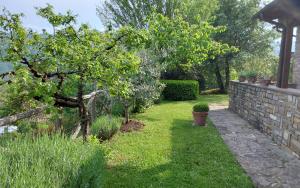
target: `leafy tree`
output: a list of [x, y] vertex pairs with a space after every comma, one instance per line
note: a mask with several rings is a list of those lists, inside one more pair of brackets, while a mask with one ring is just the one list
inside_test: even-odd
[[11, 109], [10, 114], [44, 105], [48, 106], [52, 110], [59, 107], [78, 108], [83, 134], [83, 139], [86, 140], [90, 121], [89, 113], [87, 109], [85, 100], [96, 94], [97, 92], [91, 93], [91, 85], [96, 82], [98, 88], [108, 88], [111, 93], [121, 92], [125, 95], [129, 87], [121, 80], [129, 74], [133, 74], [138, 70], [139, 58], [135, 55], [135, 51], [146, 38], [145, 33], [129, 28], [122, 28], [116, 31], [101, 33], [96, 30], [92, 29], [87, 25], [82, 25], [78, 28], [75, 27], [76, 18], [70, 11], [64, 15], [55, 13], [52, 6], [49, 5], [44, 8], [37, 8], [37, 14], [46, 19], [53, 26], [53, 33], [49, 33], [45, 30], [41, 33], [37, 33], [23, 27], [20, 19], [23, 14], [12, 14], [6, 10], [3, 10], [0, 15], [0, 40], [7, 41], [7, 45], [3, 46], [1, 50], [3, 53], [0, 60], [1, 61], [14, 63], [14, 70], [1, 76], [3, 78], [9, 76], [9, 80], [2, 80], [7, 92], [1, 94], [6, 96], [5, 106]]
[[231, 51], [235, 49], [225, 44], [214, 41], [212, 38], [215, 34], [225, 31], [223, 27], [214, 27], [206, 22], [200, 22], [197, 24], [190, 24], [182, 18], [179, 14], [172, 19], [159, 14], [154, 16], [149, 23], [150, 41], [147, 46], [156, 56], [158, 62], [169, 67], [178, 67], [184, 70], [190, 70], [194, 64], [200, 64], [210, 59], [214, 59], [216, 56], [224, 54]]
[[125, 116], [125, 123], [128, 123], [129, 120], [130, 108], [132, 105], [134, 107], [133, 112], [141, 112], [152, 105], [155, 100], [159, 99], [164, 86], [160, 81], [160, 73], [161, 69], [160, 65], [154, 62], [152, 57], [151, 57], [150, 53], [145, 50], [138, 52], [138, 54], [141, 60], [141, 63], [139, 67], [139, 71], [135, 74], [131, 75], [128, 80], [131, 86], [131, 95], [121, 96], [121, 100], [124, 106]]
[[97, 10], [98, 14], [103, 22], [108, 26], [112, 25], [115, 27], [130, 25], [137, 28], [148, 28], [148, 19], [153, 13], [160, 14], [169, 18], [173, 18], [176, 14], [176, 12], [181, 14], [183, 18], [187, 21], [192, 24], [197, 22], [200, 20], [205, 21], [210, 19], [212, 14], [217, 10], [218, 4], [218, 0], [105, 0], [100, 6]]
[[99, 15], [103, 22], [107, 25], [111, 24], [116, 27], [125, 26], [130, 25], [137, 28], [145, 28], [147, 24], [147, 19], [150, 15], [154, 13], [158, 13], [168, 17], [173, 17], [176, 9], [180, 7], [180, 0], [105, 0], [100, 6], [97, 10]]
[[[210, 66], [213, 66], [215, 71], [219, 86], [221, 90], [227, 89], [229, 84], [230, 78], [230, 72], [232, 68], [236, 68], [240, 67], [244, 57], [253, 57], [258, 56], [262, 57], [270, 52], [272, 48], [271, 44], [275, 36], [273, 31], [267, 30], [264, 24], [256, 20], [253, 20], [253, 15], [259, 11], [260, 7], [260, 0], [219, 0], [220, 7], [216, 13], [216, 18], [214, 22], [214, 26], [225, 26], [226, 28], [225, 32], [219, 33], [215, 36], [216, 40], [236, 47], [239, 49], [238, 53], [229, 53], [217, 59], [210, 62]], [[224, 69], [225, 75], [225, 86], [223, 80], [221, 70]], [[237, 57], [238, 61], [235, 61], [234, 61]], [[233, 64], [235, 62], [238, 64]]]
[[200, 21], [198, 20], [205, 21], [209, 21], [213, 20], [215, 12], [218, 10], [219, 4], [219, 0], [182, 0], [181, 3], [180, 7], [178, 8], [180, 13], [184, 18], [185, 20], [191, 24], [196, 24]]

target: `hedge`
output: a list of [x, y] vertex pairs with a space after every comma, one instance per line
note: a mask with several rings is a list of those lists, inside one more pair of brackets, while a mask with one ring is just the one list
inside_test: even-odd
[[163, 95], [164, 99], [169, 100], [181, 101], [188, 100], [193, 100], [197, 99], [199, 92], [199, 85], [197, 81], [191, 80], [162, 80], [162, 83], [164, 83], [166, 87], [165, 88], [163, 92]]

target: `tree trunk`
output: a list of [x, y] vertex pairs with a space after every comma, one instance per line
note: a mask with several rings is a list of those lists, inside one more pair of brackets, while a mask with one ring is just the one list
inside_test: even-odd
[[124, 111], [125, 115], [124, 113], [125, 119], [125, 123], [126, 125], [129, 121], [129, 106], [127, 102], [126, 101], [124, 107]]
[[218, 87], [219, 85], [220, 93], [226, 93], [222, 77], [221, 72], [220, 74], [220, 70], [217, 60], [215, 63], [215, 73], [217, 81]]
[[81, 125], [79, 122], [78, 124], [74, 130], [72, 132], [71, 139], [74, 139], [72, 140], [76, 139], [81, 129]]
[[30, 110], [26, 112], [21, 113], [6, 117], [0, 119], [0, 127], [2, 126], [11, 124], [17, 122], [19, 120], [25, 119], [31, 117], [35, 115], [37, 115], [43, 112], [46, 107], [41, 107], [36, 109]]
[[230, 80], [230, 70], [229, 59], [227, 56], [225, 59], [225, 90], [228, 91]]
[[83, 94], [83, 80], [81, 76], [81, 80], [78, 86], [78, 96], [79, 110], [79, 114], [82, 130], [83, 137], [83, 141], [85, 142], [87, 141], [87, 137], [89, 133], [89, 128], [90, 120], [88, 112], [86, 107], [84, 103]]

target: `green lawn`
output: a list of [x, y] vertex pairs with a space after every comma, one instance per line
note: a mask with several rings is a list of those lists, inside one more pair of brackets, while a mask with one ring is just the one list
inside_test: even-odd
[[[188, 102], [165, 102], [159, 105], [153, 107], [143, 114], [138, 114], [135, 118], [144, 122], [146, 126], [143, 131], [127, 134], [119, 134], [110, 141], [102, 145], [105, 151], [107, 164], [104, 176], [104, 187], [127, 187], [131, 188], [136, 187], [199, 187], [208, 188], [215, 187], [219, 188], [230, 187], [228, 188], [236, 187], [240, 188], [245, 187], [253, 187], [251, 181], [247, 176], [222, 140], [214, 126], [210, 122], [208, 127], [193, 127], [191, 110], [193, 105], [198, 101], [190, 101]], [[198, 99], [208, 101], [209, 103], [226, 104], [228, 100], [227, 96], [218, 95], [214, 96], [205, 96]]]

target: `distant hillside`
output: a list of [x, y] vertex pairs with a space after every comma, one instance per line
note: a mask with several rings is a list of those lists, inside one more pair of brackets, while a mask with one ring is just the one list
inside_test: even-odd
[[13, 67], [11, 63], [1, 63], [0, 61], [0, 74], [3, 73], [10, 71], [14, 68]]

